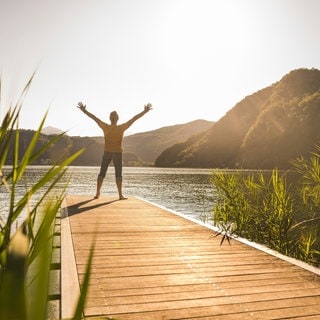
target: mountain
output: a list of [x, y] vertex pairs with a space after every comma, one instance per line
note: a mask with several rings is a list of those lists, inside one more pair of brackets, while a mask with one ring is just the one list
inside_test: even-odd
[[[134, 166], [153, 165], [156, 158], [164, 149], [178, 141], [182, 141], [197, 133], [205, 130], [213, 124], [213, 122], [202, 120], [196, 120], [188, 123], [170, 126], [147, 132], [135, 134], [135, 135], [124, 137], [124, 147], [123, 162], [125, 166]], [[83, 153], [76, 159], [74, 160], [73, 165], [96, 166], [100, 165], [103, 152], [104, 137], [85, 137], [69, 136], [65, 134], [47, 150], [32, 164], [45, 164], [58, 163], [79, 150], [84, 149]], [[31, 130], [19, 130], [19, 152], [20, 158], [25, 152], [35, 132]], [[41, 148], [57, 135], [62, 130], [53, 130], [54, 134], [41, 134], [37, 143], [37, 149]], [[11, 145], [8, 156], [9, 162], [13, 159], [14, 148], [14, 139], [10, 140]], [[50, 127], [43, 132], [52, 132]]]
[[[205, 131], [212, 126], [215, 122], [199, 119], [183, 124], [175, 124], [177, 125], [163, 127], [155, 130], [130, 135], [123, 138], [123, 146], [124, 152], [135, 154], [141, 161], [153, 164], [155, 160], [161, 153], [165, 149], [177, 143], [185, 140], [197, 134]], [[104, 137], [94, 137], [96, 142], [102, 144], [104, 143]]]
[[201, 132], [205, 131], [215, 123], [210, 121], [204, 120], [197, 120], [184, 124], [179, 124], [171, 126], [164, 127], [151, 131], [125, 136], [123, 140], [123, 147], [126, 152], [130, 152], [135, 154], [142, 160], [148, 162], [154, 162], [156, 158], [160, 155], [162, 151], [171, 146], [179, 142], [185, 141], [187, 139]]
[[166, 167], [173, 167], [242, 168], [254, 169], [289, 168], [292, 160], [301, 156], [306, 156], [314, 150], [315, 145], [319, 143], [320, 133], [320, 71], [316, 69], [298, 69], [290, 72], [279, 81], [246, 97], [238, 103], [223, 117], [205, 132], [199, 134], [197, 138], [193, 138], [172, 146], [162, 152], [155, 162], [155, 166]]
[[48, 127], [43, 128], [41, 132], [42, 134], [49, 135], [56, 135], [64, 133], [64, 131], [60, 129], [50, 126], [46, 126]]

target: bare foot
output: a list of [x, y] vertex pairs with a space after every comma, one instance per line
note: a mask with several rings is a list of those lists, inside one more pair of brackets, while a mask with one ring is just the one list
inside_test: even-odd
[[94, 195], [94, 199], [99, 199], [100, 195], [96, 195], [95, 197]]
[[119, 198], [119, 200], [127, 200], [128, 198], [123, 196], [122, 194]]

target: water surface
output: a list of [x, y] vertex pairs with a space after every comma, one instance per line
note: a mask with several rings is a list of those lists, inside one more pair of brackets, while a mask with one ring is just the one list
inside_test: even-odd
[[[205, 216], [211, 216], [215, 196], [213, 187], [210, 181], [210, 169], [197, 169], [138, 167], [123, 167], [123, 194], [128, 197], [135, 196], [180, 213], [197, 219], [201, 219]], [[63, 182], [60, 187], [64, 185], [65, 181], [69, 180], [67, 191], [68, 194], [84, 196], [94, 196], [96, 191], [96, 182], [100, 167], [72, 166], [68, 168]], [[30, 166], [27, 170], [25, 177], [18, 186], [17, 190], [17, 199], [45, 173], [49, 167], [39, 166]], [[109, 167], [101, 192], [101, 197], [106, 196], [113, 196], [117, 199], [117, 191], [114, 174], [114, 167]], [[1, 205], [0, 214], [4, 219], [6, 209], [9, 203], [9, 194], [2, 185], [0, 188], [0, 197]], [[42, 193], [38, 193], [34, 198], [35, 200]], [[4, 167], [4, 174], [7, 172]]]

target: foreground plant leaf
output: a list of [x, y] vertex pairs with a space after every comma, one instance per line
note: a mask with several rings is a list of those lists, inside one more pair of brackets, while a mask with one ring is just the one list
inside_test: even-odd
[[0, 269], [1, 284], [0, 297], [0, 319], [26, 319], [26, 301], [25, 290], [26, 270], [29, 246], [29, 240], [25, 232], [25, 228], [19, 228], [10, 241], [7, 252], [6, 263], [6, 267]]

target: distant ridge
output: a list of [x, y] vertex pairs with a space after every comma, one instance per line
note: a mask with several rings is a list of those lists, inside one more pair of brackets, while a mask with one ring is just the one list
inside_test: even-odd
[[[126, 153], [131, 153], [136, 155], [144, 162], [153, 163], [163, 150], [177, 143], [182, 142], [192, 137], [209, 129], [215, 122], [199, 119], [186, 123], [163, 127], [150, 131], [143, 132], [125, 136], [123, 140], [123, 148]], [[105, 139], [101, 136], [99, 137], [93, 137], [97, 143], [103, 144]]]
[[271, 169], [275, 167], [288, 170], [292, 165], [292, 161], [301, 156], [308, 157], [311, 152], [315, 151], [315, 146], [320, 144], [320, 71], [314, 68], [308, 69], [302, 68], [290, 72], [277, 82], [246, 97], [239, 102], [208, 130], [197, 137], [172, 146], [162, 152], [155, 162], [155, 166], [164, 167], [187, 167], [265, 169]]
[[[151, 131], [124, 137], [124, 147], [123, 162], [124, 166], [152, 166], [156, 157], [167, 147], [180, 141], [183, 141], [204, 131], [211, 127], [215, 123], [205, 120], [197, 120], [187, 123], [165, 127]], [[72, 165], [91, 166], [98, 166], [100, 165], [104, 147], [104, 139], [102, 136], [98, 137], [89, 137], [71, 136], [63, 134], [59, 140], [55, 143], [38, 158], [34, 161], [33, 165], [58, 163], [83, 148], [83, 153], [73, 161]], [[57, 135], [65, 132], [55, 127], [49, 126], [43, 129], [42, 134], [38, 142], [39, 149], [52, 139], [51, 135]], [[24, 154], [26, 149], [33, 138], [34, 130], [29, 130], [21, 129], [19, 135], [21, 142], [21, 151], [20, 156]], [[8, 159], [14, 158], [14, 139], [10, 139], [11, 148], [9, 152]]]
[[48, 126], [44, 128], [43, 128], [41, 132], [42, 134], [49, 135], [56, 135], [64, 133], [64, 131], [58, 128], [52, 127], [53, 126]]
[[187, 123], [164, 127], [154, 130], [135, 134], [124, 137], [123, 146], [125, 151], [134, 153], [143, 160], [149, 162], [154, 162], [163, 150], [173, 145], [184, 141], [200, 133], [204, 132], [213, 126], [215, 122], [201, 119], [198, 119]]

